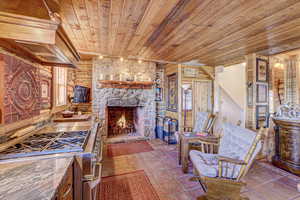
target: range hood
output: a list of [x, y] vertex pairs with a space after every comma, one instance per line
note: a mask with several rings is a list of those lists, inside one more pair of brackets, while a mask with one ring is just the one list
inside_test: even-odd
[[0, 9], [0, 35], [1, 41], [0, 45], [15, 51], [22, 52], [33, 59], [41, 63], [46, 65], [75, 67], [75, 63], [79, 61], [80, 57], [72, 43], [68, 37], [61, 24], [61, 21], [59, 17], [59, 2], [56, 0], [13, 0], [15, 1], [7, 0], [1, 0]]

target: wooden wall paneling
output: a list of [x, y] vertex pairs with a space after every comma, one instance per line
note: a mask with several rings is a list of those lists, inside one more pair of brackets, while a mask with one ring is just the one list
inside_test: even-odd
[[[85, 0], [72, 0], [72, 5], [78, 22], [85, 41], [88, 44], [89, 48], [93, 49], [94, 52], [96, 49], [95, 41], [93, 40], [94, 36], [92, 33], [91, 17], [88, 12], [87, 8], [87, 4], [85, 4], [89, 1], [86, 2]], [[92, 14], [94, 13], [89, 13]]]
[[72, 41], [74, 41], [75, 47], [79, 49], [78, 50], [82, 49], [86, 49], [88, 44], [85, 39], [81, 31], [81, 28], [77, 18], [72, 4], [72, 0], [66, 0], [61, 2], [61, 16], [64, 27], [66, 27], [66, 30]]
[[82, 61], [77, 64], [78, 67], [75, 72], [75, 85], [85, 86], [86, 87], [91, 88], [92, 86], [92, 61]]
[[[232, 46], [232, 44], [240, 43], [241, 47], [245, 48], [244, 43], [241, 43], [242, 40], [248, 40], [249, 36], [254, 39], [246, 42], [253, 46], [251, 42], [256, 42], [255, 48], [257, 44], [266, 45], [265, 41], [266, 37], [264, 36], [268, 35], [272, 36], [274, 32], [282, 30], [282, 27], [278, 28], [276, 27], [280, 26], [285, 26], [286, 22], [291, 24], [286, 26], [290, 28], [295, 27], [291, 23], [298, 23], [293, 21], [293, 19], [299, 20], [296, 18], [299, 17], [297, 12], [292, 12], [290, 11], [300, 6], [299, 4], [293, 5], [293, 4], [286, 8], [282, 10], [282, 6], [279, 8], [273, 4], [274, 8], [269, 10], [277, 9], [281, 12], [273, 12], [269, 13], [269, 16], [260, 20], [255, 23], [251, 20], [252, 25], [247, 23], [242, 24], [247, 28], [244, 28], [237, 30], [238, 27], [231, 27], [234, 29], [226, 29], [231, 31], [225, 35], [225, 38], [223, 34], [218, 41], [206, 46], [206, 48], [201, 48], [201, 43], [198, 43], [201, 49], [201, 52], [194, 48], [194, 54], [185, 54], [188, 56], [182, 56], [183, 59], [189, 59], [196, 54], [200, 56], [202, 51], [206, 52], [201, 55], [215, 55], [214, 51], [223, 47]], [[266, 29], [266, 24], [269, 24], [270, 29]], [[259, 34], [261, 35], [262, 40], [259, 40]], [[211, 36], [207, 36], [207, 38], [212, 38]], [[262, 49], [266, 48], [266, 46], [263, 46]], [[238, 52], [237, 48], [234, 53]], [[226, 48], [222, 51], [226, 52]], [[234, 52], [230, 52], [229, 55], [233, 53]], [[227, 56], [225, 55], [219, 55], [222, 56]], [[188, 43], [187, 45], [192, 43]]]
[[213, 66], [231, 63], [236, 63], [242, 60], [245, 55], [257, 52], [265, 53], [265, 55], [300, 47], [299, 21], [300, 2], [296, 0], [283, 1], [263, 0], [256, 0], [243, 2], [226, 0], [222, 1], [207, 0], [201, 1], [178, 0], [160, 1], [143, 0], [139, 1], [111, 0], [92, 1], [82, 0], [67, 0], [62, 2], [61, 15], [68, 34], [78, 50], [96, 55], [101, 54], [112, 56], [143, 58], [176, 62], [188, 61], [195, 59], [202, 63]]
[[[189, 42], [194, 41], [199, 38], [201, 38], [202, 42], [207, 38], [205, 37], [196, 37], [195, 34], [200, 34], [200, 31], [207, 30], [208, 32], [212, 23], [212, 17], [210, 18], [207, 17], [209, 14], [214, 15], [223, 13], [228, 14], [227, 7], [231, 6], [230, 7], [231, 13], [233, 10], [230, 1], [207, 1], [199, 2], [199, 7], [195, 6], [195, 11], [190, 13], [190, 15], [186, 18], [184, 18], [184, 21], [175, 28], [168, 36], [164, 38], [164, 46], [160, 46], [160, 48], [156, 48], [157, 54], [155, 52], [155, 55], [161, 56], [166, 54], [171, 55], [179, 53], [182, 54], [182, 48], [175, 48], [177, 43], [177, 46], [186, 47], [185, 43]], [[215, 17], [223, 16], [219, 15]], [[190, 49], [193, 46], [189, 46]], [[195, 42], [193, 45], [194, 46]]]
[[[122, 40], [120, 41], [116, 41], [120, 46], [119, 48], [115, 48], [115, 50], [118, 50], [113, 54], [118, 55], [124, 55], [130, 42], [134, 36], [140, 24], [144, 17], [145, 12], [150, 2], [149, 0], [134, 0], [136, 1], [131, 1], [131, 6], [129, 2], [125, 4], [123, 11], [120, 24], [121, 26], [119, 30], [121, 29], [121, 32], [118, 32], [118, 35], [124, 34], [124, 37], [118, 37]], [[124, 19], [127, 21], [123, 22], [123, 20]], [[122, 28], [124, 31], [122, 34]], [[125, 29], [123, 29], [124, 26]]]
[[[185, 45], [180, 48], [184, 49], [187, 47], [193, 47], [195, 54], [199, 55], [200, 52], [198, 50], [206, 51], [205, 55], [209, 55], [207, 51], [209, 50], [214, 51], [212, 50], [216, 48], [220, 48], [220, 45], [230, 44], [231, 43], [246, 38], [245, 36], [256, 33], [262, 32], [266, 31], [265, 27], [267, 23], [271, 25], [274, 24], [279, 25], [297, 16], [297, 12], [291, 12], [291, 8], [295, 2], [284, 5], [279, 6], [273, 4], [271, 8], [266, 12], [260, 4], [261, 3], [265, 4], [267, 2], [261, 2], [249, 1], [244, 4], [247, 7], [240, 6], [226, 14], [222, 16], [222, 18], [215, 22], [214, 28], [207, 28], [202, 37], [194, 38], [197, 40], [191, 40], [184, 44]], [[254, 15], [244, 14], [250, 16], [246, 19], [240, 18], [239, 19], [237, 13], [245, 13], [240, 10], [247, 8], [250, 13], [252, 8], [252, 14], [255, 10], [256, 15]], [[234, 18], [240, 21], [238, 21], [229, 25], [223, 22], [228, 21], [235, 21]], [[215, 28], [220, 28], [223, 30], [218, 33], [214, 32]], [[177, 56], [181, 55], [184, 59], [186, 57], [179, 52], [174, 52]], [[238, 23], [241, 23], [243, 20], [242, 26], [234, 26]], [[206, 41], [205, 47], [207, 48], [202, 48], [201, 45]], [[289, 8], [284, 10], [284, 14], [282, 9], [289, 6], [292, 6]], [[187, 56], [193, 56], [193, 54], [186, 53]], [[195, 42], [198, 47], [192, 44]], [[249, 8], [249, 3], [253, 4]], [[280, 24], [276, 24], [280, 20], [281, 22]], [[210, 40], [212, 42], [207, 42], [206, 40]], [[261, 15], [257, 15], [257, 13], [261, 13]], [[291, 15], [295, 15], [292, 18]]]
[[124, 6], [125, 1], [123, 0], [119, 0], [115, 1], [111, 1], [111, 7], [109, 25], [109, 31], [108, 29], [109, 37], [108, 52], [111, 56], [112, 55], [115, 47], [116, 39], [118, 35], [118, 28], [121, 20], [122, 14], [122, 10]]
[[[177, 3], [172, 10], [164, 19], [162, 22], [149, 38], [145, 44], [143, 45], [147, 46], [147, 50], [139, 54], [144, 56], [148, 54], [149, 54], [149, 52], [153, 53], [156, 52], [156, 48], [162, 48], [163, 46], [163, 39], [174, 31], [174, 29], [185, 22], [189, 20], [193, 16], [201, 10], [202, 5], [207, 3], [208, 1], [201, 2], [199, 1], [186, 1], [182, 0]], [[177, 47], [176, 43], [174, 46]]]
[[178, 113], [177, 111], [178, 115], [178, 125], [179, 125], [178, 129], [179, 131], [183, 131], [184, 129], [183, 125], [182, 110], [182, 97], [183, 93], [182, 88], [182, 65], [178, 65], [178, 70], [177, 68], [178, 74]]
[[150, 1], [150, 2], [140, 23], [137, 29], [135, 34], [129, 44], [127, 50], [128, 50], [126, 55], [136, 55], [140, 52], [143, 52], [148, 47], [144, 46], [144, 45], [148, 38], [150, 37], [163, 21], [172, 10], [176, 4], [178, 4], [180, 0], [169, 0], [167, 1]]
[[[100, 28], [100, 35], [99, 33], [100, 43], [99, 42], [100, 47], [99, 51], [101, 54], [105, 54], [107, 51], [108, 53], [108, 46], [107, 42], [110, 41], [109, 38], [109, 34], [108, 29], [109, 25], [111, 4], [112, 1], [107, 0], [103, 0], [101, 1], [97, 1], [98, 3], [98, 9]], [[119, 45], [118, 47], [115, 48], [119, 48]]]
[[[2, 124], [4, 122], [3, 103], [4, 98], [3, 98], [5, 94], [4, 93], [4, 75], [5, 71], [4, 68], [5, 62], [4, 64], [3, 60], [0, 60], [0, 124]], [[1, 131], [0, 134], [1, 136]]]

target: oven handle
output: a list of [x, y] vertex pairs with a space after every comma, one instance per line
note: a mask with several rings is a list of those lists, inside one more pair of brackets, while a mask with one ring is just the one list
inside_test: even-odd
[[97, 176], [90, 175], [86, 175], [84, 176], [83, 181], [92, 181], [99, 180], [100, 182], [101, 174], [100, 172], [102, 167], [102, 163], [100, 162], [96, 162], [95, 164], [98, 169], [98, 171]]

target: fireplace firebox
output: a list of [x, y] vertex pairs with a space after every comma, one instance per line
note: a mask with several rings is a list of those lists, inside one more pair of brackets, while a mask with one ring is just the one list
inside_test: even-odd
[[139, 116], [139, 107], [125, 107], [113, 106], [109, 106], [107, 108], [108, 136], [109, 137], [113, 137], [125, 135], [128, 136], [132, 136], [141, 135], [142, 133]]

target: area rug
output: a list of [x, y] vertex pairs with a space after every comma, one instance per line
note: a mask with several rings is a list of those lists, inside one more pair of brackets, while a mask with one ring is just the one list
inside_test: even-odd
[[107, 156], [109, 157], [113, 157], [118, 156], [131, 154], [144, 152], [153, 151], [153, 149], [147, 141], [135, 141], [137, 142], [122, 143], [108, 144], [107, 147]]
[[160, 200], [154, 188], [151, 183], [146, 174], [143, 170], [139, 170], [141, 171], [137, 171], [121, 175], [113, 176], [102, 178], [100, 189], [100, 194], [101, 200]]

